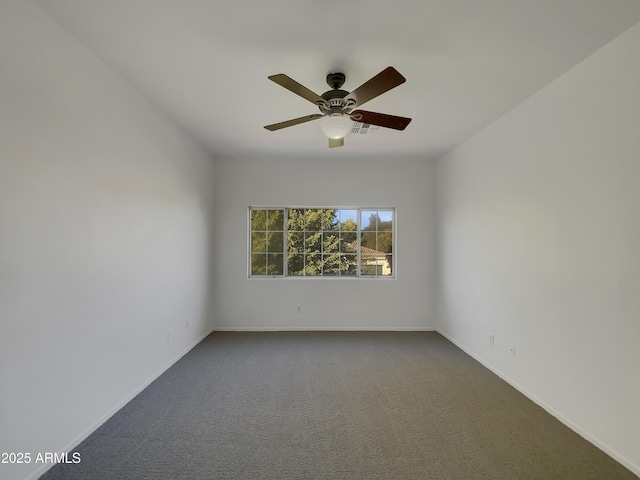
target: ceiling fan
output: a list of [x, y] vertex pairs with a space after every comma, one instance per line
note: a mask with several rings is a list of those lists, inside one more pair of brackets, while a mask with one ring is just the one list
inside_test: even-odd
[[264, 126], [266, 130], [274, 131], [322, 118], [321, 123], [321, 129], [328, 138], [330, 148], [344, 146], [344, 138], [351, 130], [354, 121], [403, 131], [411, 121], [411, 118], [402, 117], [362, 110], [353, 110], [366, 102], [404, 83], [406, 79], [396, 70], [390, 66], [351, 92], [340, 89], [346, 78], [343, 73], [331, 73], [327, 75], [326, 82], [333, 89], [319, 95], [284, 74], [278, 74], [267, 77], [274, 82], [318, 106], [321, 113], [309, 115], [275, 124]]

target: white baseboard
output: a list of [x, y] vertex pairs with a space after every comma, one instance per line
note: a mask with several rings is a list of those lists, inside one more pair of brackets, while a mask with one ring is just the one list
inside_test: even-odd
[[214, 327], [213, 331], [228, 332], [300, 332], [304, 331], [313, 332], [315, 331], [320, 332], [354, 332], [358, 331], [367, 332], [392, 332], [396, 331], [400, 332], [421, 331], [437, 331], [437, 328], [425, 327], [420, 328], [412, 327], [390, 327], [386, 328], [382, 327], [364, 327], [360, 328], [356, 327], [334, 328], [310, 327]]
[[[130, 401], [191, 350], [215, 330], [211, 329], [204, 334], [184, 349], [155, 373], [103, 415], [84, 431], [76, 437], [64, 447], [57, 453], [69, 453], [80, 443], [96, 430]], [[25, 480], [35, 480], [55, 465], [50, 464], [44, 464], [29, 475]]]
[[621, 464], [640, 477], [640, 466], [634, 463], [588, 433], [538, 397], [530, 392], [499, 370], [479, 357], [464, 345], [455, 340], [445, 332], [436, 328], [437, 332], [466, 353], [509, 384], [572, 430], [604, 452]]

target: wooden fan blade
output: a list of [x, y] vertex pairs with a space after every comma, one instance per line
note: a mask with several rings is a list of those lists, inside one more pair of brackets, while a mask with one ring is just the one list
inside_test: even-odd
[[320, 118], [324, 115], [320, 114], [314, 114], [306, 116], [266, 126], [264, 128], [268, 130], [273, 131], [292, 126], [296, 125], [310, 121]]
[[357, 110], [350, 113], [350, 118], [355, 121], [398, 130], [404, 130], [411, 121], [413, 119], [409, 118], [396, 116], [373, 112], [367, 111]]
[[309, 89], [284, 74], [278, 74], [267, 77], [271, 80], [276, 83], [316, 105], [319, 103], [323, 104], [329, 107], [329, 102]]
[[344, 137], [342, 138], [336, 139], [330, 138], [328, 139], [329, 143], [329, 148], [332, 148], [344, 146]]
[[356, 107], [404, 83], [407, 80], [396, 70], [390, 66], [372, 78], [343, 98], [343, 105]]

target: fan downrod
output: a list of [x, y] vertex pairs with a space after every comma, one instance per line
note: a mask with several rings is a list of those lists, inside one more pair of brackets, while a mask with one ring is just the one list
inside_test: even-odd
[[338, 72], [336, 73], [329, 73], [326, 78], [327, 83], [332, 89], [337, 90], [344, 84], [346, 78], [344, 74]]

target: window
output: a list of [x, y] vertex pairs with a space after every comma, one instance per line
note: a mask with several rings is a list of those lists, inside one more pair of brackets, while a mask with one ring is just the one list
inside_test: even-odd
[[250, 207], [250, 248], [249, 275], [253, 277], [392, 277], [394, 270], [394, 208], [296, 208], [274, 207]]

